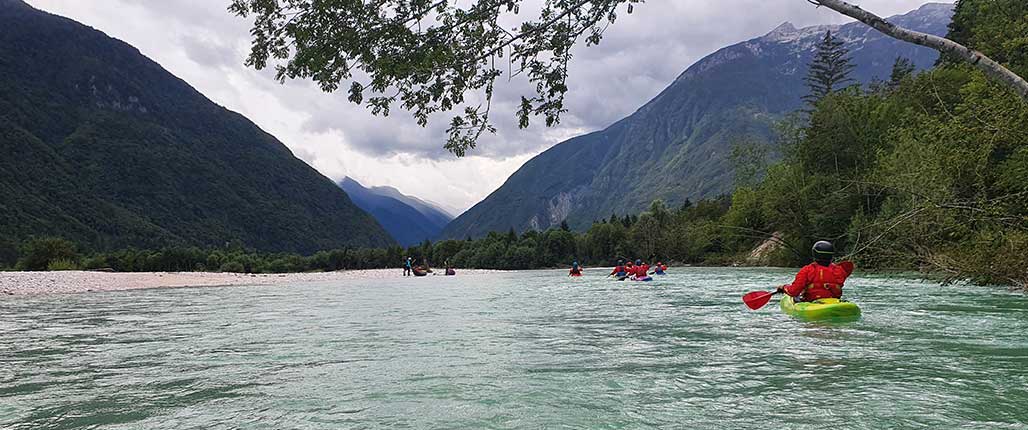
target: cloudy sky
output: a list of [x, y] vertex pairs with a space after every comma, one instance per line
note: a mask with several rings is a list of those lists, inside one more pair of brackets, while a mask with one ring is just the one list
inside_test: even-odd
[[[225, 11], [230, 0], [26, 0], [35, 7], [82, 22], [129, 43], [217, 103], [241, 113], [278, 138], [298, 156], [332, 179], [350, 176], [368, 186], [387, 185], [461, 211], [480, 201], [532, 156], [569, 137], [603, 128], [629, 114], [654, 96], [692, 63], [721, 47], [763, 35], [785, 21], [801, 26], [849, 21], [829, 10], [815, 8], [805, 0], [652, 0], [636, 7], [633, 15], [622, 15], [599, 46], [578, 49], [572, 65], [568, 109], [559, 127], [549, 129], [536, 125], [526, 130], [517, 129], [513, 114], [518, 97], [527, 88], [523, 82], [500, 80], [492, 115], [500, 131], [482, 140], [471, 156], [459, 159], [442, 150], [449, 114], [437, 115], [427, 128], [420, 128], [409, 115], [396, 111], [387, 118], [373, 116], [363, 107], [349, 104], [344, 93], [327, 94], [306, 81], [277, 82], [270, 71], [257, 72], [242, 66], [249, 47], [248, 22]], [[926, 0], [855, 0], [862, 7], [885, 16], [917, 9]]]

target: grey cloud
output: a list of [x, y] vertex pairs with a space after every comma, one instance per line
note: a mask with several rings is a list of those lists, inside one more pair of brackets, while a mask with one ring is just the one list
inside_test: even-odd
[[[521, 77], [509, 82], [501, 76], [494, 98], [491, 117], [498, 129], [496, 134], [483, 136], [475, 153], [487, 157], [505, 157], [538, 152], [558, 142], [557, 137], [601, 129], [630, 114], [661, 91], [692, 63], [722, 47], [763, 35], [786, 20], [800, 26], [845, 20], [833, 12], [813, 7], [804, 0], [686, 0], [638, 5], [633, 15], [622, 15], [598, 46], [576, 48], [566, 105], [569, 109], [556, 129], [546, 129], [539, 118], [533, 118], [533, 125], [525, 130], [518, 129], [515, 116], [520, 96], [533, 94], [533, 88]], [[442, 148], [451, 112], [433, 115], [427, 128], [418, 126], [408, 112], [395, 108], [388, 117], [374, 116], [364, 107], [350, 104], [343, 92], [325, 96], [310, 82], [288, 82], [286, 91], [273, 91], [286, 105], [310, 115], [301, 128], [306, 132], [318, 133], [336, 131], [344, 135], [350, 147], [370, 156], [388, 156], [407, 153], [431, 159], [444, 159], [453, 157]], [[883, 14], [902, 12], [919, 6], [916, 0], [877, 0], [863, 3], [871, 10], [887, 7]]]
[[[628, 115], [655, 96], [691, 64], [721, 47], [763, 35], [786, 20], [798, 26], [846, 21], [844, 17], [823, 8], [817, 9], [804, 0], [674, 0], [639, 4], [632, 15], [622, 14], [597, 47], [577, 46], [570, 72], [570, 89], [566, 101], [567, 112], [558, 127], [547, 130], [536, 117], [528, 130], [518, 129], [514, 116], [521, 95], [531, 95], [533, 88], [521, 77], [509, 82], [502, 76], [494, 96], [492, 117], [499, 132], [484, 137], [474, 154], [494, 158], [536, 153], [576, 133], [599, 130]], [[192, 0], [138, 1], [118, 0], [117, 12], [130, 13], [141, 10], [145, 16], [125, 16], [124, 20], [156, 20], [173, 22], [181, 45], [167, 49], [181, 49], [191, 61], [209, 70], [209, 85], [236, 85], [225, 78], [230, 70], [247, 79], [246, 85], [263, 90], [276, 100], [268, 100], [306, 116], [300, 124], [290, 125], [301, 133], [339, 133], [345, 137], [345, 146], [369, 156], [409, 154], [428, 159], [448, 159], [453, 157], [442, 149], [450, 113], [434, 114], [428, 127], [419, 127], [409, 113], [395, 108], [389, 117], [374, 116], [364, 107], [347, 102], [345, 91], [327, 95], [309, 81], [277, 82], [271, 69], [256, 72], [245, 69], [241, 62], [249, 43], [248, 22], [226, 12], [228, 1]], [[905, 12], [922, 4], [921, 0], [860, 0], [862, 7], [886, 15]], [[30, 0], [36, 3], [59, 4], [60, 0]], [[112, 3], [92, 3], [95, 10]], [[301, 148], [305, 142], [286, 142]], [[90, 9], [81, 2], [73, 8]], [[307, 160], [313, 153], [300, 151]], [[537, 6], [541, 0], [528, 0]], [[113, 13], [109, 10], [94, 13]]]
[[196, 36], [188, 35], [181, 38], [180, 41], [187, 56], [193, 61], [200, 65], [218, 68], [225, 67], [230, 67], [242, 64], [243, 58], [230, 46], [216, 40], [208, 39], [203, 39]]

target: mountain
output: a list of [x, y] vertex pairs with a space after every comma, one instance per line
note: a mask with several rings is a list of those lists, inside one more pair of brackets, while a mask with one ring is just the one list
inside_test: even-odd
[[404, 195], [394, 188], [384, 187], [366, 188], [356, 181], [347, 177], [337, 184], [346, 192], [357, 206], [371, 214], [401, 245], [408, 246], [419, 244], [425, 240], [433, 240], [453, 218], [418, 199]]
[[435, 223], [440, 223], [440, 227], [445, 226], [455, 218], [451, 209], [446, 209], [440, 204], [425, 200], [420, 199], [416, 197], [405, 195], [395, 188], [383, 186], [369, 188], [374, 192], [386, 196], [394, 198], [414, 208]]
[[[479, 237], [490, 231], [545, 229], [566, 221], [575, 229], [586, 229], [594, 220], [607, 218], [612, 214], [639, 213], [658, 197], [671, 205], [730, 192], [734, 180], [729, 156], [732, 142], [746, 137], [769, 142], [776, 121], [801, 107], [801, 97], [807, 93], [803, 80], [818, 41], [830, 30], [844, 40], [857, 67], [852, 76], [863, 84], [877, 78], [888, 79], [897, 56], [909, 57], [919, 69], [930, 67], [938, 57], [935, 51], [892, 39], [860, 23], [797, 29], [787, 22], [762, 37], [723, 48], [692, 65], [667, 88], [637, 111], [603, 130], [570, 139], [555, 146], [528, 161], [497, 190], [453, 221], [443, 232], [443, 238]], [[928, 4], [915, 11], [891, 18], [894, 23], [933, 34], [944, 35], [953, 12], [951, 4]]]
[[58, 235], [96, 249], [107, 250], [131, 246], [149, 248], [175, 245], [222, 246], [231, 242], [266, 251], [311, 252], [325, 248], [392, 245], [396, 243], [372, 217], [354, 205], [334, 183], [297, 158], [284, 145], [244, 117], [215, 104], [127, 44], [74, 21], [39, 11], [19, 0], [0, 0], [0, 129], [0, 237], [19, 240], [36, 235]]

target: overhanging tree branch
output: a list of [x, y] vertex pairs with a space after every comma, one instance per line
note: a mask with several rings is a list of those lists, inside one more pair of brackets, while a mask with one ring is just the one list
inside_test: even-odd
[[933, 49], [945, 54], [950, 54], [965, 61], [984, 72], [988, 76], [1001, 82], [1009, 87], [1022, 97], [1026, 101], [1028, 101], [1028, 81], [982, 53], [945, 38], [915, 31], [900, 27], [874, 14], [864, 10], [857, 6], [841, 0], [805, 0], [810, 3], [819, 6], [823, 6], [862, 22], [891, 37], [908, 42]]

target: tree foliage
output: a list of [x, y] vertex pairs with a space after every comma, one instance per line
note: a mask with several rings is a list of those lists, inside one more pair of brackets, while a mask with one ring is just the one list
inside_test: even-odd
[[[1028, 3], [1020, 0], [958, 0], [956, 4], [956, 12], [950, 27], [949, 39], [982, 52], [1022, 76], [1028, 75]], [[942, 57], [952, 66], [959, 62], [951, 57]]]
[[373, 0], [369, 1], [255, 0], [233, 0], [230, 12], [253, 19], [252, 48], [246, 64], [261, 70], [274, 65], [279, 79], [312, 79], [325, 91], [347, 90], [351, 102], [365, 105], [375, 114], [388, 115], [395, 105], [410, 112], [419, 124], [425, 126], [432, 114], [443, 111], [459, 110], [450, 123], [446, 148], [461, 157], [485, 131], [495, 131], [489, 116], [495, 81], [505, 74], [510, 78], [523, 74], [535, 88], [535, 95], [522, 97], [516, 116], [520, 127], [527, 127], [532, 116], [541, 116], [548, 127], [558, 123], [563, 112], [572, 47], [584, 39], [587, 46], [600, 43], [605, 29], [617, 19], [619, 11], [631, 13], [633, 5], [643, 0], [555, 0], [545, 2], [532, 19], [512, 25], [523, 13], [524, 0], [479, 1], [467, 3], [449, 0]]
[[812, 106], [827, 95], [844, 88], [848, 84], [854, 82], [850, 75], [855, 66], [850, 60], [848, 50], [844, 47], [844, 43], [833, 35], [831, 31], [827, 31], [821, 42], [817, 45], [815, 55], [809, 67], [808, 73], [805, 79], [810, 92], [802, 99]]
[[32, 238], [23, 244], [20, 252], [21, 256], [16, 265], [16, 270], [39, 271], [53, 269], [53, 263], [61, 262], [61, 268], [76, 264], [80, 257], [75, 244], [62, 238], [54, 237]]

